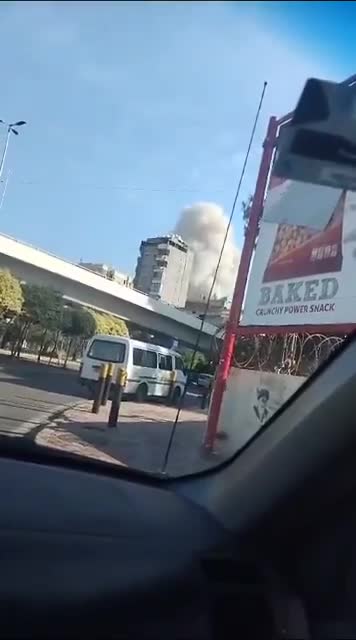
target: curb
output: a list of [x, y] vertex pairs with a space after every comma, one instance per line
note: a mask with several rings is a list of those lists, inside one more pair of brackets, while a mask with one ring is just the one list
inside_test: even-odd
[[[65, 442], [51, 442], [44, 437], [42, 442], [36, 442], [37, 437], [41, 438], [41, 433], [47, 429], [51, 430], [56, 438], [58, 431], [56, 432], [57, 421], [68, 412], [79, 407], [83, 406], [83, 401], [72, 404], [55, 412], [39, 425], [36, 429], [32, 429], [32, 435], [31, 440], [37, 445], [43, 448], [47, 448], [79, 456], [84, 459], [91, 459], [108, 463], [112, 465], [127, 466], [124, 462], [114, 457], [108, 453], [102, 452], [96, 447], [94, 443], [91, 444], [79, 441], [78, 443], [74, 441], [70, 443], [70, 448], [68, 449]], [[79, 446], [82, 450], [73, 450]]]
[[21, 429], [25, 432], [21, 436], [25, 438], [27, 434], [34, 441], [39, 431], [53, 424], [68, 411], [77, 408], [82, 402], [76, 402], [59, 409], [50, 414], [46, 413], [45, 412], [39, 415], [39, 422], [35, 427], [32, 421], [28, 421], [21, 424]]

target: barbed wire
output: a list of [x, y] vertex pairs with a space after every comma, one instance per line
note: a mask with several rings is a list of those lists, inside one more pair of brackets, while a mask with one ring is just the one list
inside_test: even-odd
[[341, 335], [325, 335], [321, 333], [309, 334], [302, 334], [270, 335], [240, 336], [237, 342], [232, 366], [268, 372], [285, 373], [295, 375], [309, 376], [341, 345], [346, 336]]

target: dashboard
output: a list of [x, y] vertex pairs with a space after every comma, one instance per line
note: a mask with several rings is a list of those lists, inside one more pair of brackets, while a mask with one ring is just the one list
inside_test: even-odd
[[0, 538], [1, 560], [0, 597], [1, 636], [26, 638], [30, 629], [33, 636], [66, 636], [86, 633], [86, 637], [131, 637], [144, 630], [146, 638], [151, 626], [152, 638], [162, 634], [163, 630], [179, 632], [177, 637], [191, 636], [193, 622], [196, 637], [205, 637], [209, 626], [206, 618], [207, 596], [199, 559], [205, 552], [226, 539], [226, 533], [206, 511], [169, 491], [124, 480], [70, 469], [36, 464], [17, 460], [0, 459], [0, 476], [3, 489], [0, 514]]

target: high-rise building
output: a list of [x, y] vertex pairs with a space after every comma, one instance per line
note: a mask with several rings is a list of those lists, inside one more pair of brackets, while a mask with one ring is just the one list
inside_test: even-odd
[[186, 302], [192, 266], [193, 255], [188, 246], [179, 235], [172, 235], [150, 238], [141, 242], [140, 249], [140, 255], [137, 262], [134, 284], [135, 288], [155, 298], [179, 307], [184, 307]]

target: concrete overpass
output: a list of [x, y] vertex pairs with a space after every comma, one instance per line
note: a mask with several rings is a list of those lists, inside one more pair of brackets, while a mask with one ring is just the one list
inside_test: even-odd
[[[189, 314], [163, 302], [154, 300], [137, 291], [118, 284], [79, 266], [0, 233], [0, 268], [7, 268], [17, 277], [23, 281], [33, 284], [49, 286], [61, 292], [64, 298], [96, 310], [107, 312], [148, 329], [173, 337], [188, 346], [194, 346], [200, 325], [200, 320]], [[217, 330], [215, 326], [205, 322], [200, 340], [200, 350], [205, 351], [210, 349], [211, 341]]]

